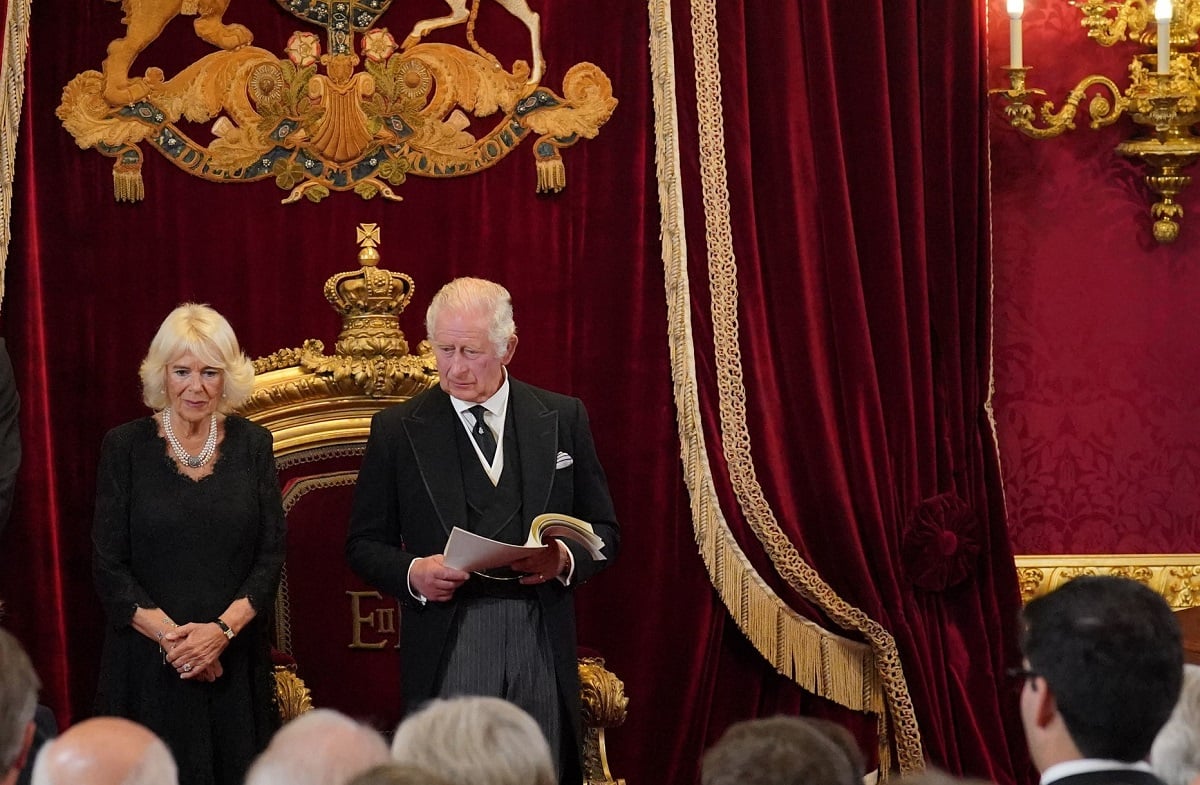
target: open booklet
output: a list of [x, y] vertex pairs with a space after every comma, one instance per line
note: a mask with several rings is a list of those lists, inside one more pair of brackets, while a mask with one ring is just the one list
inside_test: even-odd
[[465, 571], [478, 571], [507, 565], [546, 545], [546, 538], [555, 537], [572, 540], [583, 546], [594, 560], [606, 560], [602, 550], [604, 542], [594, 531], [590, 523], [563, 513], [546, 513], [536, 517], [531, 523], [529, 536], [524, 545], [512, 545], [475, 534], [458, 527], [454, 527], [444, 550], [444, 564]]

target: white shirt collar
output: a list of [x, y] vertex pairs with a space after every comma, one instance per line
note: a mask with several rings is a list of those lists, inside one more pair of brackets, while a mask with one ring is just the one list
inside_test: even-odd
[[1149, 773], [1153, 771], [1147, 762], [1140, 761], [1132, 763], [1113, 760], [1085, 758], [1061, 762], [1048, 767], [1043, 773], [1040, 780], [1040, 785], [1046, 785], [1069, 776], [1105, 770], [1135, 770]]
[[[509, 378], [506, 369], [501, 369], [505, 372], [502, 384], [492, 396], [480, 404], [490, 413], [497, 417], [503, 417], [506, 412], [510, 389]], [[474, 402], [461, 400], [451, 395], [451, 400], [456, 412], [461, 415], [477, 404]]]

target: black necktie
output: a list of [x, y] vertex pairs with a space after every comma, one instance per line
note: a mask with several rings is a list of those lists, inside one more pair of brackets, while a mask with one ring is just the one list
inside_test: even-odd
[[475, 416], [475, 424], [471, 430], [475, 440], [489, 465], [493, 464], [497, 446], [491, 429], [486, 424], [484, 418], [485, 408], [481, 405], [474, 405], [468, 410]]

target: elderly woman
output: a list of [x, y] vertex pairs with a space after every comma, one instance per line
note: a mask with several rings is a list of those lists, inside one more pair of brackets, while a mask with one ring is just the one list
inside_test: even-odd
[[285, 526], [269, 431], [228, 412], [249, 397], [254, 372], [226, 319], [206, 305], [184, 304], [168, 315], [154, 338], [140, 369], [144, 402], [155, 413], [112, 429], [104, 438], [99, 469], [93, 533], [95, 582], [108, 619], [97, 697], [97, 713], [124, 716], [151, 728], [168, 744], [178, 762], [180, 785], [238, 785], [255, 755], [264, 748], [279, 722], [266, 626], [284, 558]]

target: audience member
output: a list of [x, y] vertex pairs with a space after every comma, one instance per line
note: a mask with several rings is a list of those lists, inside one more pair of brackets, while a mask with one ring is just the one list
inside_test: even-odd
[[846, 756], [851, 766], [852, 774], [856, 782], [862, 782], [866, 775], [866, 758], [858, 741], [846, 727], [829, 719], [813, 717], [805, 717], [804, 719], [832, 740], [842, 751]]
[[991, 781], [973, 778], [958, 777], [935, 767], [927, 766], [924, 770], [901, 776], [896, 785], [992, 785]]
[[0, 629], [0, 785], [10, 785], [16, 781], [20, 772], [24, 768], [35, 733], [34, 719], [40, 682], [26, 654], [17, 639], [5, 630]]
[[347, 785], [357, 774], [390, 760], [388, 748], [382, 736], [373, 729], [331, 709], [316, 709], [305, 713], [283, 726], [275, 735], [264, 752], [257, 758], [247, 774], [245, 785]]
[[739, 722], [729, 727], [717, 743], [704, 755], [701, 765], [701, 785], [861, 785], [861, 775], [856, 776], [854, 766], [838, 743], [814, 723], [804, 718], [782, 715]]
[[26, 758], [27, 764], [20, 772], [16, 781], [16, 785], [31, 785], [33, 765], [32, 764], [43, 745], [58, 734], [57, 720], [49, 707], [39, 704], [34, 715], [34, 724], [35, 728], [32, 743]]
[[1083, 576], [1027, 604], [1022, 613], [1021, 649], [1024, 657], [1020, 712], [1033, 763], [1042, 772], [1041, 785], [1106, 785], [1162, 785], [1145, 761], [1156, 735], [1176, 704], [1182, 679], [1183, 659], [1180, 629], [1167, 603], [1155, 592], [1136, 581], [1110, 576]]
[[147, 728], [125, 718], [113, 717], [96, 717], [71, 726], [57, 738], [46, 743], [36, 758], [32, 779], [32, 785], [167, 785], [177, 785], [177, 770], [174, 759], [166, 745]]
[[349, 785], [452, 785], [446, 780], [433, 774], [424, 768], [410, 763], [389, 762], [374, 767], [363, 772], [350, 781]]
[[1168, 721], [1160, 731], [1151, 748], [1150, 761], [1152, 769], [1167, 785], [1200, 785], [1200, 666], [1187, 663], [1184, 667], [1183, 685], [1179, 699]]
[[557, 785], [549, 746], [537, 722], [519, 707], [502, 699], [482, 696], [465, 696], [432, 700], [417, 712], [408, 716], [398, 727], [392, 746], [392, 755], [398, 762], [415, 764], [437, 774], [453, 785]]

